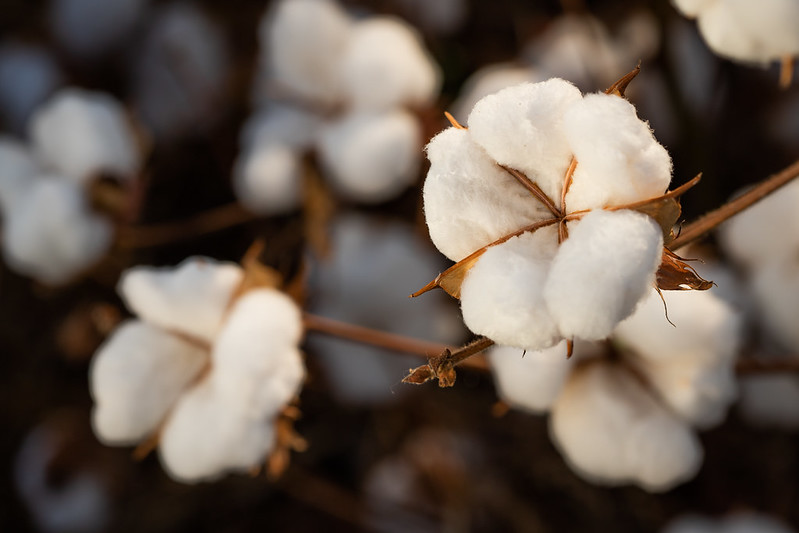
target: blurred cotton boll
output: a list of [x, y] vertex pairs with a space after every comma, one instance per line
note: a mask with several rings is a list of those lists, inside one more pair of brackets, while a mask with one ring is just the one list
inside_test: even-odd
[[467, 0], [438, 0], [432, 3], [424, 0], [391, 0], [392, 4], [396, 5], [404, 15], [425, 31], [437, 35], [448, 35], [456, 32], [463, 26], [469, 13], [469, 8]]
[[54, 58], [43, 48], [32, 45], [9, 43], [0, 48], [0, 113], [7, 130], [18, 134], [22, 133], [33, 110], [55, 91], [62, 82], [62, 74]]
[[673, 520], [663, 529], [661, 533], [792, 533], [794, 530], [776, 518], [768, 515], [752, 512], [737, 512], [718, 519], [714, 519], [703, 516], [690, 514], [681, 516]]

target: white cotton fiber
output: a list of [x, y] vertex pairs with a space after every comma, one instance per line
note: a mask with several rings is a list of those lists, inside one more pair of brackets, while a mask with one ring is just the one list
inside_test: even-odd
[[694, 18], [713, 4], [722, 3], [722, 0], [672, 0], [672, 4], [681, 12], [686, 16], [690, 18]]
[[574, 364], [574, 360], [566, 357], [567, 350], [565, 341], [552, 347], [539, 351], [527, 351], [507, 346], [494, 346], [486, 352], [490, 365], [499, 397], [511, 406], [537, 413], [548, 411], [558, 396]]
[[582, 99], [580, 92], [574, 85], [561, 79], [554, 78], [547, 81], [534, 84], [528, 83], [507, 88], [484, 98], [477, 103], [468, 118], [469, 132], [476, 143], [484, 148], [488, 155], [498, 163], [520, 171], [533, 181], [560, 207], [560, 196], [564, 177], [571, 160], [572, 151], [567, 141], [563, 127], [563, 116], [566, 110]]
[[617, 96], [600, 93], [587, 95], [582, 100], [571, 105], [563, 117], [564, 131], [577, 162], [572, 184], [565, 200], [569, 211], [601, 207], [618, 206], [662, 195], [666, 190], [671, 179], [671, 159], [665, 148], [656, 141], [648, 125], [638, 118], [634, 106], [624, 99]]
[[439, 89], [441, 76], [434, 61], [411, 26], [401, 20], [385, 17], [372, 17], [355, 24], [342, 58], [341, 69], [344, 93], [352, 107], [359, 109], [380, 110], [400, 106], [420, 107], [432, 103]]
[[59, 41], [71, 53], [82, 58], [92, 59], [105, 53], [110, 49], [120, 44], [130, 34], [142, 13], [147, 6], [148, 0], [54, 0], [50, 5], [51, 23], [55, 34]]
[[553, 440], [573, 469], [591, 481], [608, 485], [634, 483], [651, 492], [663, 492], [694, 476], [699, 468], [703, 454], [699, 441], [689, 427], [656, 402], [631, 373], [619, 365], [604, 363], [595, 363], [579, 369], [573, 373], [553, 407], [550, 419], [550, 429]]
[[265, 51], [268, 68], [274, 76], [277, 82], [300, 97], [325, 104], [335, 103], [339, 100], [341, 91], [340, 71], [341, 67], [341, 57], [350, 37], [350, 22], [346, 15], [335, 2], [326, 0], [282, 0], [263, 19], [259, 30], [261, 47]]
[[107, 220], [94, 214], [89, 210], [84, 193], [77, 185], [57, 176], [40, 176], [25, 190], [3, 214], [3, 256], [12, 269], [50, 285], [56, 285], [64, 283], [99, 260], [111, 244], [114, 229]]
[[48, 97], [61, 83], [61, 73], [53, 56], [44, 48], [22, 44], [10, 43], [0, 46], [0, 115], [5, 119], [4, 123], [6, 128], [17, 133], [22, 133], [32, 111]]
[[111, 97], [104, 94], [76, 89], [64, 89], [58, 93], [32, 115], [29, 133], [36, 153], [47, 164], [79, 183], [84, 183], [102, 173], [111, 174], [118, 178], [133, 178], [140, 163], [140, 156], [133, 132], [123, 107]]
[[438, 249], [453, 261], [458, 261], [480, 248], [509, 233], [552, 216], [549, 211], [509, 174], [488, 157], [483, 149], [471, 140], [469, 131], [452, 128], [448, 128], [434, 137], [426, 148], [431, 165], [424, 184], [424, 203], [425, 215], [431, 239]]
[[0, 136], [0, 217], [9, 215], [2, 215], [9, 211], [36, 178], [39, 168], [37, 163], [24, 145], [8, 137]]
[[93, 427], [96, 435], [105, 443], [126, 445], [140, 441], [156, 430], [163, 418], [182, 392], [198, 375], [208, 362], [208, 356], [206, 351], [159, 328], [137, 320], [130, 320], [119, 326], [98, 350], [93, 359], [90, 371], [90, 386], [95, 405], [92, 416]]
[[569, 238], [562, 243], [552, 263], [549, 276], [544, 287], [544, 297], [548, 308], [558, 326], [563, 337], [577, 337], [589, 340], [601, 340], [608, 336], [619, 322], [631, 314], [640, 300], [647, 295], [654, 282], [656, 269], [661, 260], [663, 242], [661, 228], [646, 215], [626, 210], [614, 211], [595, 210], [587, 214], [575, 225], [571, 225]]
[[544, 302], [542, 293], [550, 262], [557, 249], [557, 240], [555, 229], [551, 227], [516, 237], [488, 249], [471, 269], [461, 287], [461, 307], [465, 324], [476, 334], [487, 336], [498, 343], [533, 350], [548, 348], [561, 340], [557, 326], [551, 317]]
[[310, 148], [314, 143], [322, 123], [321, 117], [301, 107], [278, 104], [269, 104], [248, 119], [243, 128], [240, 140], [241, 145], [246, 148], [260, 146], [268, 144], [281, 144], [300, 149]]
[[543, 81], [548, 78], [541, 72], [530, 67], [509, 63], [496, 63], [479, 69], [465, 81], [458, 98], [452, 106], [451, 112], [455, 118], [465, 124], [471, 111], [477, 102], [488, 95], [493, 94], [505, 88], [525, 83], [533, 83]]
[[225, 401], [233, 411], [232, 415], [242, 415], [254, 420], [262, 420], [276, 416], [293, 397], [298, 394], [305, 372], [301, 356], [297, 348], [302, 334], [302, 320], [299, 308], [288, 296], [274, 289], [255, 289], [244, 294], [237, 300], [215, 342], [212, 353], [214, 369], [211, 378], [218, 391], [219, 401]]
[[633, 315], [619, 325], [614, 332], [613, 339], [632, 351], [630, 362], [643, 374], [665, 402], [678, 414], [694, 425], [703, 429], [714, 426], [723, 421], [728, 407], [737, 398], [737, 383], [734, 371], [734, 365], [741, 338], [741, 317], [710, 291], [666, 291], [663, 295], [667, 304], [669, 318], [675, 327], [667, 321], [663, 302], [653, 289], [638, 307]]
[[747, 422], [756, 427], [770, 427], [791, 430], [799, 429], [799, 380], [795, 374], [767, 374], [742, 377], [740, 382], [741, 394], [739, 409], [742, 416]]
[[390, 111], [377, 113], [355, 113], [346, 115], [337, 121], [327, 125], [322, 129], [318, 146], [320, 161], [333, 188], [346, 199], [367, 203], [378, 203], [394, 198], [407, 188], [416, 178], [421, 160], [421, 129], [415, 117], [404, 110], [398, 109]]
[[238, 412], [231, 412], [227, 403], [221, 400], [211, 380], [205, 379], [180, 398], [167, 419], [160, 437], [158, 452], [162, 465], [171, 478], [184, 483], [194, 483], [202, 481], [213, 481], [229, 471], [245, 472], [264, 463], [275, 441], [274, 421], [269, 418], [251, 419]]
[[176, 267], [155, 267], [137, 266], [124, 272], [117, 288], [129, 308], [143, 320], [166, 329], [209, 343], [213, 341], [222, 326], [225, 314], [230, 304], [231, 297], [243, 278], [243, 272], [237, 264], [217, 262], [213, 259], [201, 257], [189, 257]]
[[285, 144], [267, 143], [253, 146], [239, 155], [233, 171], [233, 185], [236, 196], [240, 203], [249, 210], [259, 215], [269, 216], [289, 213], [301, 205], [303, 186], [303, 174], [301, 156], [295, 149]]

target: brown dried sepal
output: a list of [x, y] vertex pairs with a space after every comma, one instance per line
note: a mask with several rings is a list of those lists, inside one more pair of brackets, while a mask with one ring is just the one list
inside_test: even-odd
[[640, 62], [633, 70], [626, 74], [610, 86], [605, 92], [606, 94], [618, 96], [624, 98], [626, 89], [632, 80], [640, 73], [641, 67]]
[[301, 415], [300, 411], [296, 406], [290, 405], [285, 408], [278, 418], [275, 423], [276, 440], [274, 449], [267, 459], [266, 464], [266, 474], [268, 478], [273, 481], [279, 478], [286, 470], [290, 466], [291, 452], [304, 452], [308, 447], [307, 441], [298, 434], [294, 428], [294, 423]]
[[487, 246], [471, 254], [465, 258], [438, 275], [434, 280], [418, 291], [412, 294], [411, 297], [417, 297], [435, 288], [439, 287], [446, 291], [449, 295], [460, 300], [460, 289], [463, 282], [470, 269], [474, 266], [481, 255], [486, 251]]
[[402, 383], [420, 385], [425, 383], [436, 377], [432, 368], [427, 364], [426, 364], [410, 370], [408, 375], [402, 380]]
[[697, 273], [695, 269], [686, 263], [686, 260], [680, 257], [673, 252], [664, 247], [662, 257], [662, 261], [656, 273], [656, 285], [659, 290], [708, 290], [713, 286], [713, 282], [705, 280]]

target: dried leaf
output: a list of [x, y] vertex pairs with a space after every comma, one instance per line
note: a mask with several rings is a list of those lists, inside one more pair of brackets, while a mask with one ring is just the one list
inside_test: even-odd
[[661, 290], [708, 290], [713, 286], [713, 282], [705, 280], [697, 273], [695, 269], [686, 263], [685, 260], [664, 247], [662, 257], [662, 261], [656, 274], [656, 278], [657, 288]]
[[438, 379], [438, 383], [441, 388], [451, 387], [455, 384], [456, 378], [456, 372], [454, 366], [451, 364], [445, 364], [436, 369], [436, 375]]
[[426, 364], [411, 370], [407, 376], [401, 381], [404, 383], [415, 384], [419, 385], [427, 382], [435, 377], [435, 374], [430, 366]]
[[606, 94], [618, 96], [624, 98], [626, 89], [632, 80], [640, 73], [641, 68], [640, 61], [639, 64], [632, 70], [610, 86], [605, 92]]
[[417, 297], [437, 287], [444, 289], [449, 294], [456, 299], [460, 299], [460, 288], [467, 274], [487, 248], [487, 246], [470, 255], [438, 275], [434, 280], [418, 291], [412, 294], [411, 297]]

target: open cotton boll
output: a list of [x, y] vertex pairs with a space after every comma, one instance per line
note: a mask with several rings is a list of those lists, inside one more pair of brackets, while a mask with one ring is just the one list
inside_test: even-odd
[[482, 149], [471, 140], [470, 131], [454, 128], [448, 128], [434, 137], [426, 148], [430, 164], [423, 191], [425, 216], [431, 238], [436, 247], [451, 260], [459, 261], [478, 249], [518, 229], [550, 217], [550, 212], [507, 172], [499, 167]]
[[47, 164], [79, 183], [83, 183], [103, 173], [113, 175], [118, 178], [132, 178], [140, 165], [140, 156], [134, 135], [123, 106], [106, 94], [76, 89], [64, 89], [57, 93], [32, 115], [29, 133], [37, 154]]
[[587, 214], [576, 224], [569, 226], [570, 237], [563, 242], [554, 258], [543, 291], [547, 307], [558, 325], [561, 335], [566, 338], [577, 337], [587, 340], [601, 340], [607, 337], [620, 321], [628, 317], [653, 284], [656, 270], [661, 260], [663, 241], [661, 229], [649, 216], [627, 210], [613, 211], [595, 210]]
[[321, 117], [300, 107], [288, 105], [274, 104], [269, 104], [248, 119], [243, 128], [240, 140], [241, 146], [250, 147], [266, 144], [282, 144], [296, 148], [310, 148], [314, 143], [322, 123]]
[[358, 202], [377, 203], [389, 200], [397, 196], [413, 182], [417, 175], [421, 157], [419, 150], [422, 144], [420, 126], [414, 116], [400, 108], [390, 111], [374, 113], [353, 113], [325, 126], [321, 132], [318, 145], [320, 160], [334, 189], [345, 198]]
[[275, 416], [298, 393], [305, 374], [303, 363], [297, 346], [301, 340], [302, 330], [302, 318], [299, 308], [289, 297], [274, 289], [256, 289], [247, 292], [237, 300], [216, 340], [212, 351], [213, 373], [211, 377], [221, 400], [223, 396], [238, 407], [236, 411], [256, 420], [261, 420]]
[[198, 375], [208, 362], [208, 356], [205, 350], [162, 329], [137, 320], [131, 320], [120, 325], [98, 350], [94, 357], [90, 370], [90, 388], [95, 405], [92, 415], [92, 421], [95, 434], [105, 443], [127, 445], [140, 441], [155, 431], [163, 418], [182, 392]]
[[52, 93], [61, 82], [61, 73], [53, 57], [43, 48], [22, 44], [10, 43], [0, 47], [0, 112], [8, 129], [22, 134], [31, 112]]
[[574, 104], [582, 99], [580, 91], [572, 84], [561, 79], [555, 78], [536, 84], [528, 83], [507, 88], [484, 98], [477, 103], [468, 118], [469, 132], [473, 140], [485, 150], [489, 157], [498, 163], [520, 171], [533, 181], [552, 199], [559, 199], [564, 176], [571, 160], [572, 151], [567, 141], [563, 127], [563, 114]]
[[0, 215], [11, 210], [20, 197], [29, 187], [39, 171], [39, 167], [37, 163], [24, 145], [8, 137], [0, 136], [0, 210]]
[[383, 17], [373, 17], [354, 24], [348, 44], [343, 53], [341, 68], [344, 93], [350, 105], [357, 109], [380, 110], [398, 106], [420, 107], [431, 104], [438, 92], [441, 75], [433, 59], [423, 46], [421, 40], [412, 27], [398, 19]]
[[565, 341], [552, 347], [539, 351], [525, 353], [520, 349], [507, 346], [493, 346], [487, 353], [497, 391], [501, 399], [511, 406], [537, 413], [549, 410], [559, 394], [574, 365], [574, 359], [567, 359]]
[[712, 5], [719, 2], [719, 0], [672, 0], [672, 4], [681, 12], [686, 16], [693, 18], [699, 15], [703, 11]]
[[300, 154], [293, 148], [283, 144], [272, 143], [254, 145], [239, 155], [233, 173], [233, 187], [237, 198], [244, 207], [258, 215], [269, 216], [289, 213], [301, 205], [303, 186], [302, 163]]
[[619, 325], [614, 332], [614, 339], [633, 351], [629, 359], [645, 376], [661, 397], [677, 413], [699, 428], [709, 428], [723, 421], [729, 406], [737, 397], [737, 383], [734, 371], [734, 361], [740, 341], [741, 317], [710, 291], [670, 291], [664, 294], [670, 318], [676, 327], [667, 322], [662, 300], [653, 290], [638, 307], [633, 315]]
[[337, 103], [341, 94], [341, 57], [351, 35], [351, 24], [347, 16], [335, 2], [327, 0], [282, 0], [263, 18], [259, 31], [259, 41], [266, 55], [267, 67], [277, 82], [287, 89], [294, 91], [301, 97], [324, 104]]
[[228, 404], [221, 397], [212, 380], [205, 379], [182, 395], [167, 419], [160, 437], [158, 452], [163, 467], [172, 478], [182, 483], [196, 483], [202, 481], [212, 481], [231, 471], [245, 472], [263, 463], [274, 444], [275, 434], [272, 418], [253, 419], [242, 412], [231, 411]]
[[455, 118], [465, 123], [470, 113], [478, 101], [505, 88], [525, 83], [534, 83], [543, 81], [549, 78], [541, 72], [532, 68], [511, 63], [497, 63], [479, 69], [465, 81], [458, 97], [452, 106], [452, 113]]
[[142, 266], [133, 267], [122, 274], [117, 289], [129, 308], [142, 319], [155, 325], [211, 343], [213, 342], [222, 326], [232, 295], [243, 279], [243, 271], [237, 264], [223, 263], [206, 257], [189, 257], [176, 267], [171, 266], [161, 268]]
[[574, 371], [552, 409], [550, 419], [550, 430], [553, 440], [574, 470], [590, 480], [607, 485], [634, 483], [651, 492], [665, 491], [694, 476], [699, 468], [703, 454], [699, 441], [687, 425], [657, 403], [631, 373], [618, 365], [606, 363], [593, 363]]
[[28, 187], [3, 214], [3, 253], [6, 261], [12, 269], [48, 284], [57, 285], [65, 282], [100, 259], [110, 245], [113, 235], [113, 227], [107, 220], [94, 214], [90, 211], [83, 191], [76, 185], [60, 177], [50, 176], [41, 176]]
[[586, 95], [582, 100], [570, 106], [563, 117], [563, 130], [577, 162], [572, 184], [566, 196], [566, 202], [571, 211], [601, 207], [618, 206], [662, 195], [670, 184], [672, 167], [671, 159], [665, 148], [656, 141], [648, 125], [638, 118], [634, 106], [624, 99], [613, 95], [598, 93]]
[[461, 306], [464, 322], [473, 332], [486, 336], [498, 343], [533, 350], [548, 348], [561, 340], [557, 326], [547, 310], [542, 292], [550, 263], [557, 249], [556, 229], [552, 227], [514, 237], [503, 243], [489, 248], [469, 271], [461, 287]]
[[763, 427], [772, 427], [793, 430], [799, 428], [799, 381], [795, 375], [785, 374], [777, 374], [769, 375], [768, 374], [742, 377], [740, 382], [741, 398], [738, 405], [741, 415], [746, 421], [754, 426]]

